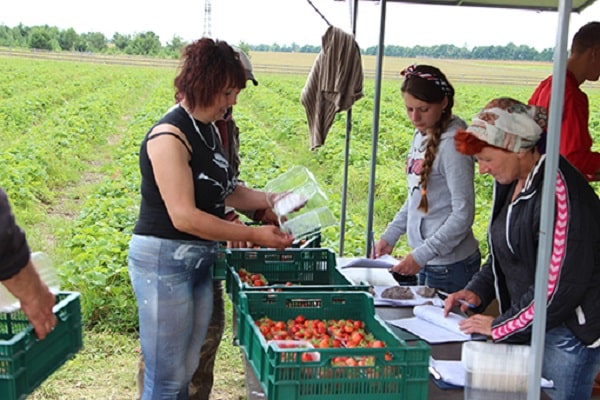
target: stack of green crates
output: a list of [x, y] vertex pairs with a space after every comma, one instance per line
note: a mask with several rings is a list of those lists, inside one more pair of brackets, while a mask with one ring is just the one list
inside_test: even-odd
[[[410, 345], [395, 336], [385, 322], [375, 315], [372, 296], [368, 293], [359, 291], [263, 292], [244, 291], [239, 294], [238, 337], [239, 344], [263, 389], [267, 400], [352, 400], [425, 400], [428, 393], [428, 367], [430, 348], [424, 341], [416, 341]], [[347, 319], [364, 321], [366, 330], [385, 343], [384, 348], [318, 348], [319, 357], [316, 361], [303, 361], [302, 353], [315, 353], [315, 348], [280, 348], [266, 341], [256, 322], [265, 317], [279, 321], [285, 321], [296, 318], [299, 314], [308, 319]], [[372, 360], [368, 365], [348, 366], [337, 366], [333, 358], [340, 357], [368, 357]]]
[[[227, 271], [228, 263], [228, 254], [232, 251], [237, 251], [223, 248], [219, 250], [217, 258], [213, 267], [213, 279], [220, 280], [225, 280]], [[300, 241], [294, 242], [292, 247], [295, 248], [309, 249], [310, 248], [320, 248], [321, 244], [321, 234], [319, 230], [310, 235]]]
[[[367, 291], [370, 287], [366, 283], [355, 285], [336, 268], [336, 257], [332, 250], [321, 248], [308, 248], [302, 249], [273, 250], [269, 249], [247, 249], [229, 250], [226, 255], [228, 268], [226, 275], [226, 291], [237, 308], [239, 293], [243, 291], [301, 291], [314, 290], [318, 291], [341, 290], [354, 290]], [[242, 282], [238, 273], [243, 268], [252, 274], [262, 274], [268, 282], [267, 286], [255, 287]], [[286, 285], [291, 282], [291, 286]]]
[[82, 326], [80, 302], [80, 294], [76, 292], [59, 292], [56, 297], [55, 314], [57, 318], [56, 328], [41, 341], [36, 338], [33, 328], [21, 310], [9, 313], [0, 313], [0, 400], [23, 400], [48, 377], [81, 349], [82, 345]]

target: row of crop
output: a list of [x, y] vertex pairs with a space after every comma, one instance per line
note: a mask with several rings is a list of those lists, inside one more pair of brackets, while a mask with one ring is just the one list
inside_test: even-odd
[[[165, 91], [170, 90], [170, 79], [166, 81], [164, 72], [150, 69], [45, 61], [29, 61], [23, 64], [12, 59], [0, 65], [0, 70], [17, 69], [20, 77], [34, 77], [34, 81], [56, 82], [45, 88], [24, 78], [4, 81], [6, 94], [14, 88], [23, 87], [18, 96], [6, 96], [0, 100], [0, 113], [13, 123], [0, 125], [0, 139], [3, 143], [0, 155], [0, 185], [8, 192], [19, 222], [27, 231], [33, 248], [47, 250], [58, 264], [63, 289], [81, 291], [85, 322], [89, 324], [96, 315], [118, 315], [121, 305], [128, 305], [127, 309], [135, 313], [131, 303], [133, 295], [126, 279], [125, 237], [129, 237], [137, 206], [139, 179], [129, 171], [137, 171], [137, 152], [131, 142], [141, 139], [145, 130], [133, 132], [129, 139], [122, 130], [149, 100], [160, 99], [167, 104], [168, 96], [151, 96], [153, 86]], [[53, 210], [69, 206], [79, 193], [69, 191], [70, 185], [80, 185], [96, 174], [107, 175], [96, 191], [85, 203], [74, 220], [54, 217]], [[19, 118], [24, 109], [31, 118]], [[64, 209], [62, 214], [67, 215], [78, 210]], [[125, 153], [114, 152], [122, 147]], [[110, 292], [113, 286], [119, 290]], [[57, 82], [57, 76], [64, 80]]]
[[[164, 71], [164, 84], [147, 91], [147, 97], [123, 132], [122, 145], [113, 158], [119, 161], [108, 169], [109, 177], [99, 187], [98, 193], [87, 201], [66, 242], [72, 257], [64, 266], [71, 271], [68, 282], [89, 294], [82, 297], [87, 324], [133, 329], [137, 326], [133, 293], [129, 284], [126, 265], [127, 247], [137, 212], [138, 198], [137, 152], [141, 136], [166, 108], [165, 102], [172, 98], [169, 85], [170, 71]], [[324, 146], [314, 151], [309, 151], [306, 113], [299, 100], [303, 80], [297, 77], [281, 76], [260, 77], [260, 86], [251, 86], [240, 94], [234, 115], [241, 130], [242, 177], [250, 186], [261, 187], [269, 180], [297, 164], [304, 165], [314, 172], [330, 200], [330, 208], [339, 217], [344, 156], [346, 116], [343, 112], [336, 116]], [[412, 134], [412, 129], [403, 108], [398, 87], [393, 84], [383, 84], [382, 93], [374, 217], [375, 236], [379, 235], [399, 208], [406, 194], [404, 170], [404, 162]], [[348, 195], [345, 249], [347, 254], [360, 254], [363, 250], [366, 221], [367, 189], [370, 169], [374, 90], [372, 82], [365, 82], [365, 98], [355, 104], [353, 111], [352, 136], [350, 143]], [[524, 98], [526, 89], [517, 88], [477, 87], [462, 86], [457, 88], [456, 113], [466, 120], [491, 98], [502, 95]], [[485, 254], [485, 235], [491, 195], [491, 178], [477, 175], [477, 214], [475, 229]], [[338, 251], [339, 226], [325, 230], [323, 245]], [[403, 240], [398, 246], [401, 253], [408, 247]]]
[[27, 140], [27, 134], [44, 120], [54, 115], [55, 110], [66, 106], [70, 106], [76, 109], [81, 108], [81, 97], [89, 95], [99, 88], [108, 87], [116, 81], [122, 80], [122, 74], [113, 74], [103, 77], [95, 73], [95, 68], [85, 65], [79, 66], [69, 63], [52, 67], [45, 65], [40, 61], [30, 61], [25, 63], [21, 60], [7, 59], [0, 67], [1, 72], [0, 85], [5, 95], [0, 97], [0, 131], [10, 133], [5, 139], [10, 142], [22, 140]]
[[[4, 143], [0, 157], [0, 186], [9, 186], [11, 196], [15, 193], [17, 211], [23, 216], [31, 209], [38, 208], [37, 219], [50, 207], [56, 206], [66, 185], [77, 182], [91, 167], [91, 162], [102, 162], [101, 179], [93, 193], [77, 209], [77, 217], [57, 230], [55, 256], [60, 262], [61, 277], [66, 288], [81, 291], [84, 319], [87, 325], [122, 330], [136, 330], [137, 322], [134, 297], [127, 273], [127, 247], [138, 211], [139, 197], [138, 153], [140, 141], [147, 130], [172, 103], [172, 70], [121, 67], [42, 61], [43, 67], [34, 63], [17, 67], [36, 74], [36, 84], [23, 96], [0, 96], [0, 109], [10, 115], [9, 102], [43, 101], [46, 105], [36, 112], [35, 123], [20, 119], [14, 130], [7, 131], [0, 122], [0, 139]], [[258, 77], [260, 86], [250, 86], [240, 94], [234, 115], [241, 131], [241, 176], [251, 186], [260, 187], [294, 165], [304, 165], [314, 173], [330, 200], [330, 206], [335, 216], [340, 217], [346, 138], [346, 113], [337, 114], [323, 147], [310, 152], [307, 118], [299, 99], [305, 78], [273, 75]], [[375, 189], [374, 230], [377, 238], [397, 211], [406, 195], [404, 164], [412, 133], [401, 99], [398, 81], [384, 81], [382, 85]], [[350, 143], [345, 255], [360, 255], [364, 250], [368, 187], [371, 163], [374, 85], [372, 81], [365, 81], [365, 96], [353, 106]], [[507, 95], [526, 100], [530, 88], [496, 87], [457, 85], [455, 112], [467, 121], [492, 97]], [[491, 196], [491, 178], [477, 176], [477, 214], [475, 230], [485, 252], [485, 233]], [[340, 231], [338, 226], [323, 231], [323, 244], [337, 252]], [[50, 90], [46, 101], [39, 81], [57, 82], [66, 75], [73, 76]], [[27, 86], [28, 82], [15, 79], [11, 87]], [[13, 132], [26, 132], [17, 140], [10, 139]], [[398, 244], [399, 254], [406, 250], [406, 243], [402, 241]], [[593, 112], [591, 124], [598, 124], [598, 118]], [[28, 219], [27, 226], [35, 226], [35, 219]], [[600, 104], [600, 98], [591, 98], [591, 102]], [[2, 63], [0, 73], [9, 64]], [[25, 77], [30, 74], [21, 72], [18, 76]]]
[[82, 292], [81, 301], [85, 322], [88, 327], [100, 326], [101, 329], [115, 329], [120, 331], [137, 329], [137, 311], [127, 269], [127, 250], [138, 211], [140, 196], [138, 162], [139, 147], [144, 134], [168, 107], [173, 96], [170, 84], [170, 74], [164, 72], [148, 76], [137, 76], [143, 79], [143, 93], [138, 102], [127, 107], [115, 110], [117, 116], [131, 115], [130, 119], [125, 120], [120, 135], [118, 146], [114, 146], [104, 168], [105, 177], [99, 184], [94, 194], [85, 201], [77, 218], [71, 226], [61, 234], [64, 251], [71, 255], [63, 265], [64, 282]]
[[[139, 79], [139, 72], [132, 73], [134, 69], [113, 67], [100, 69], [92, 65], [31, 61], [32, 71], [37, 69], [38, 79], [42, 72], [38, 64], [43, 64], [49, 81], [53, 80], [54, 70], [60, 75], [66, 70], [71, 71], [72, 78], [49, 88], [26, 91], [22, 95], [5, 99], [0, 105], [0, 110], [14, 123], [0, 127], [0, 137], [3, 143], [0, 159], [0, 184], [10, 193], [12, 201], [19, 207], [28, 208], [35, 202], [48, 203], [68, 183], [80, 179], [89, 168], [87, 163], [99, 155], [97, 148], [102, 148], [110, 137], [118, 134], [117, 129], [123, 116], [119, 111], [139, 98], [131, 94], [138, 92], [138, 96], [144, 95]], [[12, 86], [27, 86], [27, 81], [13, 81]], [[28, 118], [18, 118], [25, 113]]]

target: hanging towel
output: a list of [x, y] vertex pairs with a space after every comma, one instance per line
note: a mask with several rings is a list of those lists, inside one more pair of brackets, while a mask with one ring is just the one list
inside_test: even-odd
[[310, 149], [312, 150], [324, 144], [326, 136], [333, 122], [336, 113], [350, 109], [354, 102], [363, 97], [363, 73], [360, 49], [353, 36], [334, 26], [330, 26], [322, 38], [322, 48], [313, 65], [301, 94], [301, 101], [306, 111], [310, 134]]

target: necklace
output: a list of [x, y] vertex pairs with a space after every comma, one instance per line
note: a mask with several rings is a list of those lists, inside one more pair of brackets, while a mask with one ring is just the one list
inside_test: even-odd
[[213, 151], [216, 149], [217, 141], [214, 130], [211, 124], [208, 125], [211, 133], [212, 139], [212, 146], [208, 144], [204, 136], [200, 130], [197, 124], [195, 119], [187, 109], [180, 104], [180, 106], [187, 114], [189, 116], [196, 131], [200, 137], [202, 141], [209, 150]]

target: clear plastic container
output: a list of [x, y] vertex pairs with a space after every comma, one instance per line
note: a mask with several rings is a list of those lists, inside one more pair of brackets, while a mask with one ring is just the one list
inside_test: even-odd
[[[57, 294], [60, 289], [60, 284], [58, 275], [51, 259], [45, 252], [35, 252], [31, 254], [32, 262], [41, 279], [49, 288], [52, 293]], [[6, 313], [15, 311], [20, 308], [20, 301], [12, 295], [4, 285], [0, 284], [0, 312]]]
[[461, 361], [465, 369], [466, 375], [464, 395], [464, 400], [514, 400], [527, 399], [527, 391], [530, 347], [526, 345], [519, 345], [501, 344], [486, 342], [471, 341], [463, 343], [462, 348]]
[[47, 254], [43, 252], [35, 252], [31, 254], [31, 258], [34, 266], [40, 276], [41, 280], [48, 286], [51, 292], [55, 294], [60, 291], [60, 284], [59, 277], [53, 263], [51, 258]]
[[307, 168], [300, 166], [295, 166], [267, 183], [265, 187], [265, 191], [276, 193], [288, 193], [276, 200], [273, 209], [280, 219], [280, 224], [283, 230], [292, 234], [297, 239], [305, 238], [314, 234], [329, 226], [335, 225], [337, 221], [328, 207], [329, 200], [326, 195], [320, 188], [314, 176]]
[[[286, 349], [313, 349], [314, 347], [311, 343], [305, 340], [271, 340], [266, 343], [273, 346], [278, 350], [282, 352], [281, 357], [287, 360], [294, 360], [298, 357], [298, 353], [286, 353]], [[320, 353], [315, 351], [316, 352], [306, 352], [304, 358], [300, 358], [304, 361], [314, 361], [316, 362], [320, 361]]]
[[325, 207], [322, 207], [317, 209], [305, 212], [298, 215], [281, 223], [282, 230], [290, 233], [297, 239], [302, 239], [321, 231], [322, 229], [333, 225], [337, 222], [329, 209]]
[[293, 166], [289, 170], [270, 181], [265, 185], [265, 190], [269, 192], [290, 192], [303, 196], [308, 199], [309, 203], [306, 207], [313, 208], [323, 207], [328, 205], [328, 198], [320, 188], [313, 174], [306, 167], [300, 166]]

